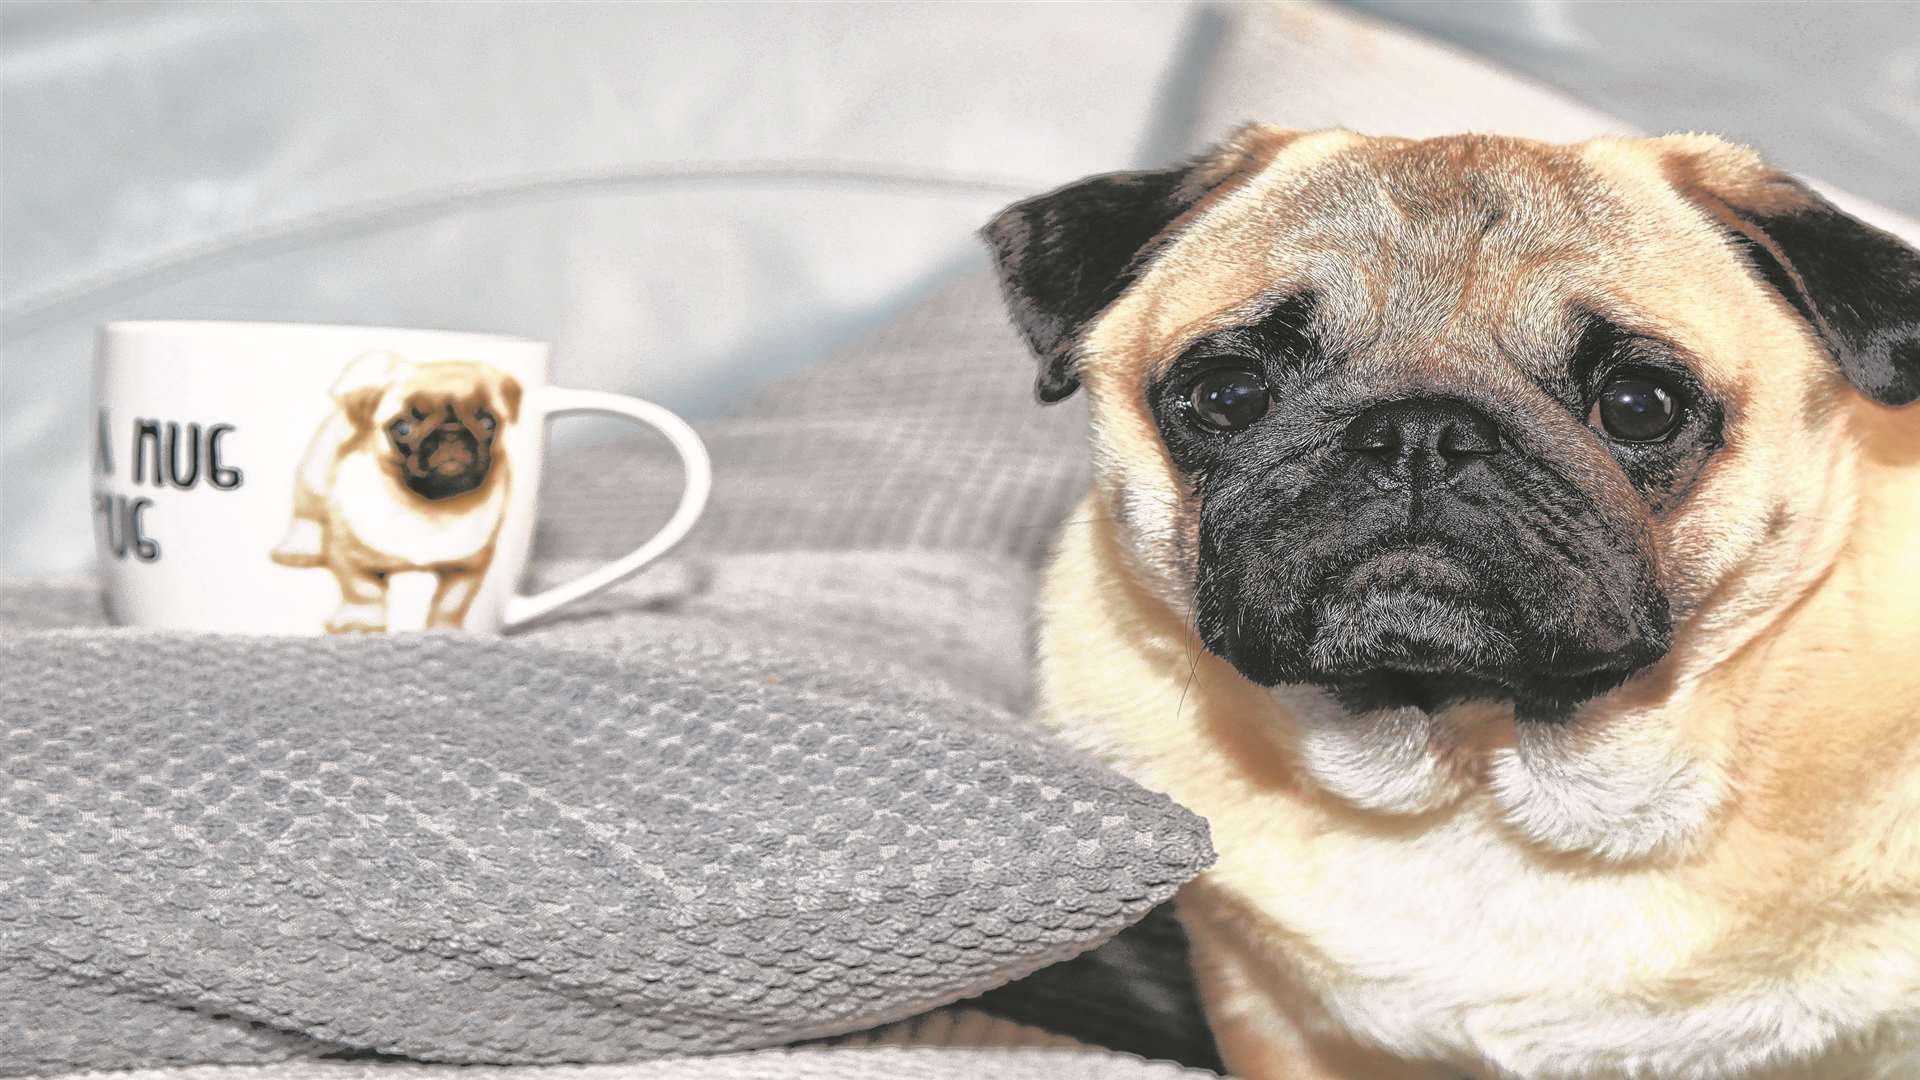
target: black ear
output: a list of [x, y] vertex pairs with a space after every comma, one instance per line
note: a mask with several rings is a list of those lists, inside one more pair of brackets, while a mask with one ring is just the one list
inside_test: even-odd
[[1846, 213], [1796, 179], [1771, 170], [1757, 170], [1730, 182], [1702, 184], [1697, 176], [1695, 190], [1682, 189], [1727, 226], [1747, 250], [1756, 269], [1811, 325], [1849, 381], [1877, 403], [1898, 406], [1920, 400], [1920, 253], [1896, 237]]
[[1181, 166], [1159, 170], [1112, 173], [1091, 177], [1007, 207], [982, 230], [998, 271], [1003, 294], [1015, 324], [1042, 363], [1035, 391], [1043, 404], [1063, 400], [1079, 387], [1078, 352], [1086, 327], [1127, 288], [1184, 215], [1209, 194], [1256, 171], [1302, 134], [1297, 132], [1253, 123], [1241, 126], [1224, 141]]
[[1205, 192], [1188, 190], [1189, 167], [1113, 173], [1091, 177], [1012, 205], [997, 215], [982, 231], [996, 264], [1004, 298], [1015, 324], [1042, 363], [1035, 390], [1044, 404], [1063, 400], [1079, 386], [1074, 356], [1083, 328], [1125, 290], [1136, 270], [1136, 257]]

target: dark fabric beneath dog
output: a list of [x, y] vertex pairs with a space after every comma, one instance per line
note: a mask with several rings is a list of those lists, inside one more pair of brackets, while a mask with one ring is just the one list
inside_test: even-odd
[[1020, 1023], [1066, 1034], [1083, 1042], [1217, 1072], [1225, 1072], [1191, 978], [1186, 938], [1171, 905], [1163, 905], [1104, 945], [971, 1000], [971, 1006]]

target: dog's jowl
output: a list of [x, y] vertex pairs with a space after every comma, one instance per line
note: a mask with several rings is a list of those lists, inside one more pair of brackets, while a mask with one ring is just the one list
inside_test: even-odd
[[1221, 861], [1180, 898], [1211, 1019], [1236, 1076], [1263, 1077], [1887, 1077], [1920, 1074], [1920, 416], [1920, 254], [1738, 148], [1701, 135], [1558, 146], [1482, 135], [1411, 140], [1250, 127], [1184, 167], [1094, 177], [1009, 207], [985, 229], [1015, 324], [1039, 358], [1041, 400], [1088, 394], [1096, 485], [1061, 536], [1042, 600], [1042, 704], [1048, 724], [1210, 819]]

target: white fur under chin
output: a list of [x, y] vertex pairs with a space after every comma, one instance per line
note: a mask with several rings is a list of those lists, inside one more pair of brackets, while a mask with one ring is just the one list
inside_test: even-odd
[[1662, 709], [1610, 716], [1600, 723], [1522, 724], [1516, 728], [1514, 746], [1492, 752], [1487, 784], [1506, 821], [1530, 841], [1555, 850], [1591, 854], [1614, 862], [1680, 852], [1705, 833], [1728, 794], [1725, 771], [1676, 743], [1673, 717], [1685, 708], [1684, 692]]
[[[1510, 708], [1468, 705], [1434, 715], [1413, 707], [1356, 714], [1348, 712], [1322, 690], [1285, 685], [1268, 691], [1294, 721], [1284, 733], [1308, 777], [1320, 789], [1360, 809], [1394, 815], [1416, 815], [1444, 809], [1483, 783], [1506, 821], [1528, 841], [1555, 851], [1590, 854], [1610, 861], [1625, 861], [1680, 851], [1705, 831], [1726, 794], [1726, 777], [1714, 763], [1698, 760], [1672, 738], [1661, 710], [1611, 716], [1599, 723], [1513, 725]], [[1513, 743], [1479, 751], [1480, 736], [1490, 725], [1513, 726]]]
[[1450, 760], [1454, 739], [1441, 720], [1415, 707], [1350, 714], [1322, 690], [1302, 686], [1281, 686], [1269, 692], [1295, 719], [1294, 748], [1303, 767], [1317, 787], [1359, 808], [1394, 815], [1414, 815], [1444, 808], [1465, 794], [1470, 784]]

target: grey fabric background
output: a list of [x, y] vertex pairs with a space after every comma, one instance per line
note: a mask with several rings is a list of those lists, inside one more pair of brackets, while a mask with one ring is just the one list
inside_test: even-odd
[[[700, 428], [714, 457], [716, 497], [688, 544], [704, 553], [850, 547], [961, 550], [1037, 564], [1049, 547], [1058, 524], [1086, 489], [1085, 404], [1077, 398], [1045, 410], [1033, 406], [1033, 365], [1008, 325], [992, 278], [981, 273], [968, 275], [938, 291], [902, 318], [852, 344], [826, 365], [765, 387], [742, 416], [711, 421]], [[594, 454], [556, 455], [548, 467], [555, 479], [543, 489], [539, 549], [557, 556], [605, 558], [627, 549], [665, 520], [678, 493], [660, 480], [678, 472], [666, 444], [628, 442]]]
[[[985, 278], [969, 278], [830, 364], [772, 388], [748, 414], [705, 425], [721, 478], [709, 518], [673, 561], [506, 642], [459, 637], [268, 643], [105, 630], [84, 580], [0, 587], [9, 762], [0, 808], [38, 838], [17, 855], [7, 895], [31, 901], [0, 920], [0, 955], [23, 959], [0, 978], [0, 1025], [39, 1068], [180, 1060], [271, 1061], [369, 1049], [435, 1060], [515, 1061], [620, 1057], [757, 1045], [866, 1026], [983, 990], [1092, 945], [1166, 898], [1206, 857], [1192, 816], [1040, 745], [1017, 726], [1029, 694], [1026, 608], [1035, 561], [1085, 482], [1082, 411], [1031, 409], [1030, 367]], [[791, 843], [824, 858], [832, 830], [876, 818], [897, 822], [903, 844], [853, 844], [833, 866], [875, 887], [914, 873], [1022, 884], [1008, 895], [961, 890], [957, 913], [922, 894], [879, 895], [870, 906], [885, 932], [856, 941], [839, 970], [806, 953], [719, 960], [678, 938], [716, 920], [700, 908], [613, 860], [618, 888], [599, 878], [599, 846], [554, 862], [547, 834], [560, 822], [625, 838], [611, 849], [707, 873], [752, 906], [831, 894], [822, 864], [780, 862]], [[978, 1008], [1201, 1064], [1214, 1061], [1169, 918], [1135, 942], [978, 1000]], [[649, 525], [672, 466], [626, 443], [557, 470], [547, 484], [540, 576], [561, 577]], [[902, 728], [997, 765], [1009, 751], [1044, 783], [1033, 807], [1003, 802], [956, 814], [974, 766], [950, 755], [920, 762]], [[449, 838], [490, 853], [477, 863], [443, 863]], [[756, 747], [703, 754], [744, 727], [764, 737]], [[778, 935], [781, 915], [763, 913], [749, 938]], [[224, 810], [237, 792], [245, 828], [234, 838]], [[658, 954], [687, 985], [659, 985]], [[1073, 880], [1069, 894], [1046, 896], [1050, 874]], [[579, 908], [626, 904], [582, 923]]]
[[[159, 1060], [276, 1061], [371, 1048], [440, 1060], [545, 1060], [754, 1045], [861, 1027], [984, 989], [1094, 943], [1143, 913], [1200, 865], [1196, 847], [1175, 872], [1132, 864], [1139, 850], [1049, 846], [1059, 801], [1143, 842], [1171, 831], [1171, 852], [1198, 835], [1191, 817], [1054, 751], [1027, 745], [1028, 769], [1059, 790], [1023, 816], [1011, 803], [985, 809], [1019, 844], [939, 853], [937, 864], [1044, 889], [1048, 872], [1069, 867], [1093, 906], [1047, 928], [1020, 926], [1033, 892], [991, 898], [992, 920], [1020, 938], [984, 940], [926, 903], [876, 902], [898, 949], [913, 968], [889, 973], [884, 948], [847, 974], [804, 959], [804, 973], [762, 964], [696, 974], [688, 991], [726, 999], [706, 1012], [618, 970], [548, 969], [582, 953], [649, 957], [678, 930], [641, 917], [660, 894], [594, 891], [590, 864], [547, 865], [549, 817], [502, 816], [457, 761], [466, 752], [511, 778], [508, 791], [544, 790], [588, 829], [639, 829], [625, 848], [708, 868], [753, 903], [777, 903], [783, 889], [827, 895], [767, 856], [808, 837], [809, 814], [854, 798], [825, 828], [893, 810], [919, 840], [893, 851], [853, 846], [845, 870], [876, 882], [958, 826], [945, 787], [967, 789], [970, 766], [949, 758], [903, 775], [897, 729], [936, 729], [965, 749], [1031, 741], [1017, 722], [1029, 695], [1026, 611], [1034, 563], [1086, 481], [1081, 410], [1032, 410], [1028, 363], [985, 278], [958, 284], [834, 362], [771, 389], [747, 415], [705, 425], [722, 479], [702, 530], [674, 559], [507, 642], [465, 638], [265, 643], [104, 630], [88, 583], [10, 581], [0, 592], [0, 627], [6, 683], [7, 772], [0, 807], [31, 842], [2, 894], [30, 901], [0, 920], [0, 955], [31, 958], [0, 978], [0, 1027], [42, 1064], [124, 1066]], [[1185, 972], [1178, 928], [1163, 913], [1135, 938], [979, 999], [975, 1007], [1159, 1056], [1215, 1063]], [[538, 577], [563, 578], [649, 523], [670, 464], [636, 442], [578, 459], [549, 480]], [[835, 731], [818, 755], [835, 780], [795, 797], [791, 760], [701, 756], [701, 741], [745, 724], [782, 746], [793, 716]], [[272, 838], [244, 834], [228, 866], [203, 837], [182, 857], [167, 842], [183, 821], [224, 840], [232, 824], [199, 801], [207, 789], [241, 795], [245, 820], [265, 819]], [[470, 881], [387, 823], [397, 807], [453, 838], [500, 848]], [[587, 927], [534, 906], [583, 896], [624, 904]], [[255, 946], [266, 925], [321, 947], [290, 965]], [[782, 841], [723, 860], [725, 825]], [[701, 781], [733, 816], [679, 805]], [[882, 805], [909, 774], [932, 804]], [[304, 878], [287, 867], [320, 867], [295, 909], [274, 899]], [[229, 749], [196, 764], [169, 755], [208, 741]], [[681, 754], [693, 771], [650, 773], [637, 764]], [[324, 797], [304, 802], [286, 767], [297, 766]], [[142, 835], [118, 821], [145, 798]], [[683, 828], [658, 824], [664, 810], [693, 815]], [[209, 872], [248, 898], [206, 888]], [[152, 941], [193, 943], [183, 959]], [[433, 899], [454, 883], [455, 908]]]

